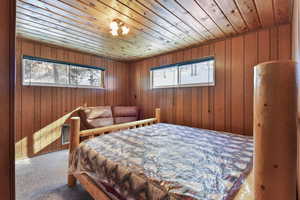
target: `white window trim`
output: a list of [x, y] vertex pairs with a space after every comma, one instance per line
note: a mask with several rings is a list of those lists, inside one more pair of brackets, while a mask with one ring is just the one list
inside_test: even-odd
[[213, 80], [215, 80], [211, 83], [204, 83], [186, 84], [180, 84], [180, 78], [179, 67], [182, 65], [178, 64], [174, 64], [174, 66], [171, 66], [177, 69], [177, 83], [176, 85], [164, 86], [154, 86], [153, 79], [153, 71], [155, 70], [150, 70], [150, 89], [156, 89], [173, 88], [180, 88], [197, 87], [212, 87], [216, 85], [216, 74], [215, 72], [216, 62], [214, 58], [214, 67], [212, 71], [213, 73]]
[[[26, 82], [24, 81], [25, 73], [25, 68], [23, 58], [22, 59], [22, 86], [32, 87], [30, 86], [37, 87], [50, 87], [67, 88], [73, 88], [90, 89], [94, 89], [105, 90], [105, 77], [106, 71], [101, 70], [101, 76], [102, 82], [101, 86], [96, 86], [84, 85], [80, 85], [62, 84], [51, 83], [35, 82]], [[70, 65], [72, 65], [71, 62]]]

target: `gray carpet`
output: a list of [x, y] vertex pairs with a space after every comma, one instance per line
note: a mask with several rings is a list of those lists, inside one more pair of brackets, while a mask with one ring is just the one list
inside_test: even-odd
[[68, 152], [66, 151], [55, 152], [29, 159], [22, 160], [16, 161], [16, 200], [92, 200], [89, 194], [78, 184], [75, 188], [70, 188], [66, 185], [67, 175]]

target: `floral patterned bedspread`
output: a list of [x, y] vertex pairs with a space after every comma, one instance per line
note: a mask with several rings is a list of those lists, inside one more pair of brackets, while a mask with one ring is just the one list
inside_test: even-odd
[[[252, 168], [253, 146], [253, 141], [252, 137], [243, 136], [226, 133], [183, 126], [160, 123], [153, 125], [130, 130], [126, 130], [101, 136], [83, 142], [71, 158], [71, 165], [70, 170], [74, 173], [85, 173], [114, 199], [133, 199], [140, 200], [145, 199], [158, 200], [162, 199], [207, 200], [229, 200], [234, 198], [244, 180]], [[114, 188], [115, 192], [111, 192], [108, 188]]]

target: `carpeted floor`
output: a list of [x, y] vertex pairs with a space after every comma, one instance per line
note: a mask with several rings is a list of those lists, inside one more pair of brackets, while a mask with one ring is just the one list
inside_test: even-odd
[[66, 185], [67, 175], [68, 151], [64, 150], [59, 152], [51, 153], [33, 158], [24, 160], [16, 161], [16, 200], [93, 200], [90, 196], [78, 183], [76, 187], [71, 189]]

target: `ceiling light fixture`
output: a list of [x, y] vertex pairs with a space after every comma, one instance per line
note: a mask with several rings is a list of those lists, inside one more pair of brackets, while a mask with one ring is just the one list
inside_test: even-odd
[[113, 36], [126, 35], [129, 33], [130, 29], [126, 26], [124, 22], [119, 19], [115, 19], [110, 23], [110, 27], [111, 31], [110, 32]]

